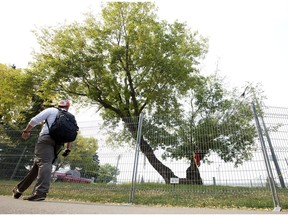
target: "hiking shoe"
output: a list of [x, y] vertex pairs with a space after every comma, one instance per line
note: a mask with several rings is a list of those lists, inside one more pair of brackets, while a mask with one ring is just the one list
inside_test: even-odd
[[14, 199], [18, 199], [22, 194], [18, 189], [16, 186], [13, 190], [12, 189]]
[[46, 196], [46, 194], [42, 193], [44, 194], [39, 193], [37, 194], [32, 194], [31, 196], [25, 197], [24, 196], [23, 200], [34, 201], [41, 201], [45, 200]]

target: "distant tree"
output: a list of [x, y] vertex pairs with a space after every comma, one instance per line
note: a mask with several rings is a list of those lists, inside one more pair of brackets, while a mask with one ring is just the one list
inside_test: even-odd
[[116, 178], [120, 173], [120, 171], [115, 167], [109, 164], [104, 164], [99, 167], [98, 175], [96, 179], [96, 182], [99, 183], [107, 183], [112, 182], [110, 181], [116, 182]]
[[96, 152], [99, 147], [96, 139], [92, 137], [88, 138], [83, 137], [80, 133], [76, 140], [77, 141], [74, 141], [72, 145], [71, 152], [68, 157], [64, 158], [61, 155], [61, 151], [58, 157], [57, 161], [55, 165], [57, 170], [60, 168], [64, 168], [67, 166], [69, 166], [71, 170], [72, 170], [76, 169], [80, 171], [81, 175], [85, 177], [97, 177], [97, 175], [99, 168], [99, 160], [95, 162], [95, 155], [97, 155], [98, 156]]
[[30, 107], [32, 99], [31, 97], [33, 90], [31, 87], [33, 84], [31, 77], [27, 74], [23, 73], [21, 69], [13, 69], [3, 64], [0, 64], [0, 96], [1, 94], [0, 101], [0, 121], [1, 125], [12, 125], [20, 122], [22, 124], [26, 117], [22, 114]]

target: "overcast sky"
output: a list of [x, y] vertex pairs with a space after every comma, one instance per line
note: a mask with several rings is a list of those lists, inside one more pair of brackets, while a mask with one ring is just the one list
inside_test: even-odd
[[[197, 31], [202, 35], [209, 38], [209, 52], [202, 64], [202, 71], [207, 74], [215, 72], [217, 63], [220, 76], [225, 76], [230, 85], [244, 88], [246, 82], [262, 83], [267, 98], [266, 105], [288, 107], [288, 85], [286, 75], [288, 71], [288, 0], [176, 0], [169, 1], [163, 0], [156, 0], [155, 2], [159, 9], [158, 14], [160, 18], [171, 22], [177, 19], [182, 22], [186, 22], [191, 29]], [[18, 67], [24, 68], [28, 66], [28, 62], [32, 60], [31, 51], [37, 48], [36, 38], [31, 31], [37, 27], [49, 25], [55, 26], [59, 23], [83, 20], [83, 13], [90, 10], [100, 13], [100, 1], [90, 0], [0, 0], [0, 24], [1, 28], [0, 39], [0, 63], [9, 64], [14, 64]]]

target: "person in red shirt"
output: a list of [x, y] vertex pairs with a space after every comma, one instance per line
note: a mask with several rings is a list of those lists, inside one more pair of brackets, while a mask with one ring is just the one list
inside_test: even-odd
[[195, 162], [198, 167], [200, 166], [200, 156], [198, 150], [195, 150], [194, 154], [194, 158]]

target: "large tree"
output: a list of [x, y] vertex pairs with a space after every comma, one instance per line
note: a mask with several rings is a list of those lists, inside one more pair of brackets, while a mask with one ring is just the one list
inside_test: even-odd
[[[156, 15], [157, 11], [154, 4], [147, 2], [135, 2], [129, 3], [121, 2], [107, 3], [107, 5], [103, 8], [100, 19], [89, 13], [83, 23], [77, 22], [56, 27], [45, 27], [35, 32], [41, 48], [40, 52], [35, 55], [35, 60], [30, 71], [41, 84], [45, 94], [56, 92], [68, 95], [78, 102], [96, 103], [102, 111], [103, 119], [116, 124], [121, 120], [129, 133], [133, 135], [137, 132], [137, 124], [131, 124], [131, 119], [136, 119], [142, 112], [147, 116], [154, 117], [160, 114], [165, 114], [168, 120], [164, 122], [167, 127], [175, 126], [175, 116], [182, 116], [183, 110], [181, 106], [181, 99], [197, 86], [200, 92], [205, 83], [198, 72], [198, 64], [207, 52], [207, 40], [189, 29], [185, 23], [175, 22], [171, 24], [160, 20]], [[154, 150], [158, 148], [160, 144], [150, 139], [148, 135], [141, 137], [140, 148], [156, 171], [162, 176], [166, 183], [170, 182], [170, 177], [177, 177], [171, 169], [163, 164], [154, 154]], [[194, 177], [187, 172], [187, 178], [180, 182], [195, 183]], [[154, 119], [149, 126], [163, 129], [163, 125], [158, 127]], [[190, 156], [183, 156], [192, 161]]]
[[[158, 143], [158, 147], [165, 148], [164, 158], [186, 159], [190, 164], [186, 171], [186, 178], [182, 181], [197, 184], [203, 184], [198, 167], [200, 166], [200, 162], [197, 163], [197, 159], [204, 162], [209, 161], [211, 153], [215, 153], [225, 162], [233, 163], [235, 167], [242, 164], [244, 161], [249, 160], [253, 157], [253, 153], [256, 147], [255, 140], [257, 136], [257, 132], [253, 120], [254, 118], [251, 106], [252, 101], [256, 99], [254, 95], [258, 94], [257, 99], [260, 103], [262, 100], [260, 90], [260, 86], [247, 83], [247, 87], [250, 90], [246, 92], [247, 99], [236, 89], [228, 90], [225, 86], [222, 79], [215, 75], [203, 78], [201, 83], [190, 90], [184, 103], [186, 105], [185, 112], [180, 116], [175, 118], [176, 122], [175, 126], [168, 131], [173, 135], [165, 134], [165, 136], [170, 137], [170, 142]], [[264, 105], [258, 104], [258, 108]], [[199, 157], [196, 159], [195, 156]]]

